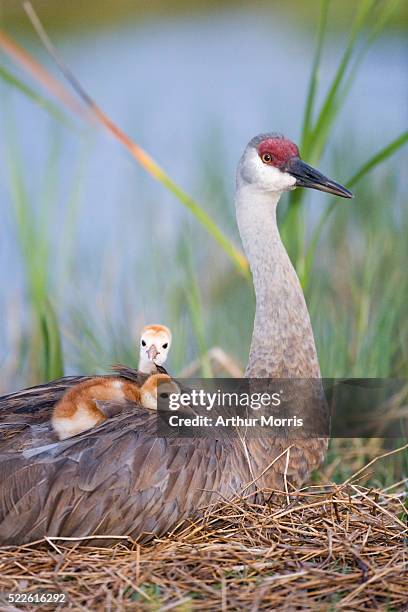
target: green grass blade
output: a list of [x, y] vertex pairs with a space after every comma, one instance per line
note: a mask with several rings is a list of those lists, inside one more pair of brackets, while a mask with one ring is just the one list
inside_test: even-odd
[[339, 97], [338, 106], [340, 109], [347, 96], [356, 77], [357, 72], [369, 49], [377, 37], [381, 34], [397, 8], [400, 3], [400, 0], [394, 0], [385, 4], [383, 10], [379, 13], [378, 17], [371, 28], [366, 37], [365, 43], [362, 46], [351, 68], [346, 82]]
[[337, 205], [337, 201], [332, 201], [327, 207], [323, 214], [322, 214], [310, 240], [304, 260], [304, 266], [300, 278], [300, 282], [305, 292], [308, 287], [312, 267], [316, 250], [322, 233], [323, 228], [331, 214]]
[[193, 199], [189, 196], [166, 174], [162, 171], [161, 175], [158, 179], [163, 185], [177, 197], [207, 231], [218, 243], [223, 249], [234, 263], [240, 273], [249, 279], [249, 270], [248, 263], [246, 259], [239, 249], [238, 250], [219, 228], [215, 222], [203, 208]]
[[[346, 186], [350, 188], [354, 185], [371, 171], [378, 165], [385, 161], [395, 153], [408, 142], [408, 130], [383, 148], [373, 156], [346, 182]], [[313, 262], [315, 253], [324, 226], [338, 204], [337, 200], [333, 200], [328, 206], [321, 216], [317, 225], [313, 233], [307, 250], [303, 272], [301, 279], [302, 285], [306, 290]]]
[[323, 152], [330, 128], [338, 111], [339, 107], [337, 98], [339, 90], [343, 82], [348, 69], [357, 40], [365, 25], [366, 20], [373, 8], [376, 0], [363, 0], [360, 4], [355, 18], [353, 24], [347, 45], [334, 78], [322, 106], [314, 128], [310, 133], [310, 136], [305, 143], [311, 163], [316, 163], [320, 158]]
[[31, 23], [45, 48], [55, 62], [65, 78], [69, 83], [85, 106], [86, 112], [72, 98], [56, 79], [52, 76], [25, 50], [7, 35], [3, 34], [2, 48], [15, 62], [29, 72], [35, 79], [40, 81], [44, 86], [83, 118], [93, 118], [121, 143], [147, 172], [174, 194], [188, 209], [225, 251], [240, 272], [246, 276], [250, 276], [247, 260], [237, 247], [233, 244], [200, 205], [184, 192], [166, 173], [153, 158], [123, 132], [102, 110], [85, 90], [79, 81], [63, 62], [32, 6], [29, 2], [24, 2], [24, 8]]
[[408, 142], [408, 131], [406, 131], [382, 149], [368, 160], [346, 183], [347, 187], [351, 187], [355, 184], [374, 168], [394, 154], [403, 146]]
[[321, 60], [325, 35], [327, 28], [327, 22], [330, 3], [331, 0], [322, 0], [321, 5], [320, 17], [317, 35], [317, 42], [313, 62], [304, 114], [302, 130], [301, 145], [301, 149], [303, 150], [308, 139], [312, 123], [312, 119], [316, 94], [317, 90]]
[[53, 76], [48, 73], [32, 56], [11, 39], [3, 33], [0, 43], [3, 49], [15, 62], [26, 70], [39, 82], [55, 95], [74, 112], [87, 119], [93, 118], [101, 125], [123, 145], [144, 169], [176, 196], [184, 206], [188, 208], [193, 215], [224, 250], [239, 271], [245, 276], [249, 276], [248, 262], [242, 253], [227, 237], [201, 206], [183, 191], [166, 173], [152, 157], [133, 141], [102, 111], [59, 57], [52, 43], [32, 7], [28, 4], [25, 8], [34, 27], [42, 42], [86, 108], [85, 112]]
[[52, 116], [60, 122], [70, 126], [70, 127], [74, 125], [70, 122], [63, 112], [58, 109], [58, 107], [39, 94], [22, 81], [16, 77], [3, 66], [0, 65], [0, 77], [6, 84], [11, 86], [23, 94], [30, 100], [48, 112]]
[[[365, 24], [366, 19], [376, 0], [363, 0], [358, 9], [344, 54], [322, 106], [314, 127], [307, 126], [311, 119], [311, 109], [316, 93], [318, 67], [320, 63], [324, 36], [323, 28], [327, 28], [327, 15], [328, 5], [322, 3], [321, 17], [317, 39], [317, 46], [315, 56], [315, 65], [311, 76], [308, 99], [306, 105], [304, 124], [304, 130], [302, 136], [302, 152], [312, 164], [317, 162], [323, 151], [329, 132], [340, 106], [338, 98], [339, 89], [344, 79], [351, 61], [357, 39]], [[282, 235], [285, 245], [301, 279], [305, 280], [307, 272], [307, 263], [305, 257], [305, 227], [301, 205], [305, 194], [298, 189], [290, 197], [288, 206], [282, 224]]]
[[185, 239], [181, 245], [184, 256], [183, 259], [186, 269], [187, 277], [187, 282], [184, 287], [186, 301], [191, 319], [193, 331], [197, 342], [201, 366], [201, 375], [206, 378], [211, 378], [213, 374], [208, 354], [208, 349], [205, 331], [205, 324], [202, 306], [202, 302], [196, 276], [193, 268], [192, 253], [190, 244]]
[[[301, 277], [302, 275], [302, 266], [304, 247], [304, 220], [300, 207], [304, 194], [300, 189], [291, 193], [289, 197], [289, 203], [280, 225], [280, 229], [283, 241], [288, 251], [290, 257]], [[301, 149], [303, 154], [308, 158], [308, 153], [307, 146], [310, 140], [310, 134], [312, 127], [312, 121], [315, 99], [317, 91], [319, 72], [325, 36], [327, 28], [327, 22], [330, 3], [330, 0], [322, 0], [321, 6], [319, 23], [316, 40], [316, 46], [310, 78], [303, 120], [301, 143]]]
[[28, 351], [30, 355], [30, 374], [29, 383], [41, 382], [63, 375], [63, 362], [61, 344], [61, 336], [55, 312], [48, 299], [49, 283], [49, 262], [48, 236], [44, 229], [44, 218], [42, 224], [36, 217], [35, 212], [25, 186], [24, 173], [21, 157], [16, 140], [16, 131], [11, 106], [8, 110], [8, 120], [6, 124], [6, 132], [8, 141], [7, 154], [7, 163], [10, 177], [11, 195], [12, 206], [19, 246], [22, 256], [31, 309], [31, 328], [28, 343]]
[[[361, 49], [356, 52], [357, 43], [378, 3], [376, 0], [363, 0], [358, 6], [347, 44], [341, 60], [328, 92], [322, 105], [314, 127], [307, 127], [311, 120], [312, 106], [316, 92], [317, 66], [313, 68], [306, 107], [302, 139], [302, 152], [312, 164], [317, 163], [323, 153], [327, 141], [332, 127], [339, 111], [342, 107], [366, 52], [375, 39], [382, 31], [399, 3], [399, 0], [383, 3]], [[331, 212], [331, 207], [324, 214], [312, 239], [308, 249], [305, 254], [305, 227], [301, 205], [305, 195], [297, 190], [290, 195], [289, 203], [283, 221], [283, 240], [305, 288], [308, 283], [308, 279], [319, 234]], [[323, 33], [319, 30], [318, 39], [315, 57], [315, 63], [320, 61], [321, 49]], [[327, 24], [324, 11], [328, 8], [323, 2], [320, 25], [320, 29]]]
[[369, 16], [375, 8], [377, 0], [367, 0], [360, 5], [360, 9], [357, 13], [346, 49], [334, 80], [323, 105], [311, 137], [310, 145], [313, 149], [315, 154], [311, 156], [312, 164], [319, 160], [323, 152], [331, 126], [341, 108], [355, 78], [357, 70], [369, 48], [377, 37], [381, 33], [399, 4], [401, 0], [394, 0], [390, 2], [385, 2], [367, 36], [365, 43], [360, 50], [348, 76], [347, 83], [341, 88], [351, 63], [357, 40], [365, 27]]
[[45, 380], [50, 380], [64, 376], [64, 368], [62, 348], [61, 336], [57, 317], [54, 308], [47, 298], [46, 298], [38, 312], [44, 348], [44, 376]]
[[384, 2], [384, 10], [380, 13], [378, 18], [368, 35], [367, 42], [369, 46], [377, 36], [382, 33], [384, 29], [400, 4], [401, 4], [401, 0], [388, 0]]

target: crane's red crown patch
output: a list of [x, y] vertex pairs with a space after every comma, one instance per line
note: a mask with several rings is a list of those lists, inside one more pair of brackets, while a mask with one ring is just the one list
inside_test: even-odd
[[266, 154], [271, 154], [271, 164], [277, 167], [281, 167], [291, 158], [299, 156], [299, 149], [294, 143], [287, 139], [280, 137], [275, 137], [271, 138], [267, 138], [260, 143], [258, 147], [258, 152], [261, 158]]

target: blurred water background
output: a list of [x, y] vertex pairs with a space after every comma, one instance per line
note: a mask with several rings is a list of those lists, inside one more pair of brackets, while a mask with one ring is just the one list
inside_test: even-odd
[[[31, 370], [36, 357], [30, 353], [30, 316], [23, 259], [17, 238], [13, 206], [13, 174], [18, 174], [50, 250], [48, 275], [49, 297], [55, 307], [62, 330], [66, 373], [103, 371], [112, 361], [137, 362], [139, 328], [145, 323], [164, 322], [176, 331], [171, 366], [176, 371], [213, 345], [220, 345], [243, 366], [252, 330], [253, 298], [251, 286], [235, 272], [225, 255], [174, 198], [132, 161], [117, 143], [103, 133], [74, 119], [66, 126], [2, 83], [0, 88], [0, 266], [1, 282], [0, 309], [0, 390], [9, 390], [35, 381]], [[258, 132], [279, 131], [298, 142], [314, 46], [317, 14], [311, 2], [229, 3], [175, 3], [173, 11], [158, 1], [147, 10], [128, 2], [74, 2], [57, 10], [50, 2], [34, 3], [63, 58], [100, 105], [133, 139], [144, 147], [188, 193], [194, 196], [238, 245], [233, 203], [235, 166], [247, 141]], [[356, 186], [356, 200], [338, 203], [340, 209], [326, 229], [314, 262], [313, 281], [307, 292], [324, 376], [384, 376], [400, 374], [406, 366], [406, 276], [407, 182], [405, 149], [377, 168], [371, 176]], [[344, 183], [366, 159], [405, 129], [407, 122], [407, 13], [405, 4], [366, 56], [333, 131], [319, 169]], [[321, 71], [321, 97], [325, 92], [344, 48], [351, 4], [335, 0]], [[1, 24], [49, 68], [55, 68], [24, 21], [23, 12], [4, 1]], [[311, 231], [328, 201], [327, 196], [309, 193], [306, 204], [307, 232]], [[12, 66], [3, 55], [0, 62]]]

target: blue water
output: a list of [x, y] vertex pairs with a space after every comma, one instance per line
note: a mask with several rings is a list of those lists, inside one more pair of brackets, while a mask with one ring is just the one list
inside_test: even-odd
[[[116, 29], [73, 35], [55, 40], [67, 63], [99, 104], [125, 131], [150, 152], [178, 183], [205, 205], [202, 190], [206, 165], [209, 161], [224, 176], [232, 208], [234, 169], [243, 147], [250, 137], [261, 131], [278, 130], [295, 140], [299, 139], [304, 102], [314, 46], [313, 32], [280, 16], [261, 12], [229, 11], [210, 16], [200, 15], [131, 23]], [[90, 305], [97, 287], [115, 287], [115, 279], [126, 277], [126, 262], [137, 260], [142, 267], [154, 244], [156, 249], [172, 240], [175, 226], [186, 214], [175, 199], [137, 167], [111, 138], [74, 120], [75, 129], [60, 127], [39, 108], [2, 86], [0, 121], [0, 266], [1, 282], [0, 315], [7, 331], [11, 320], [19, 316], [13, 309], [15, 300], [24, 299], [22, 270], [11, 211], [10, 182], [7, 162], [11, 144], [6, 127], [14, 122], [13, 133], [18, 135], [26, 184], [34, 209], [38, 210], [45, 197], [48, 179], [44, 172], [49, 156], [56, 160], [57, 182], [49, 217], [56, 267], [60, 266], [67, 240], [74, 241], [74, 274], [64, 285], [64, 277], [60, 278], [59, 288], [63, 295], [78, 296]], [[407, 121], [406, 45], [400, 36], [387, 36], [380, 39], [364, 60], [359, 76], [341, 113], [322, 170], [328, 171], [333, 153], [350, 149], [352, 159], [365, 159], [401, 132]], [[322, 90], [327, 88], [344, 47], [344, 37], [338, 35], [330, 38], [321, 75]], [[79, 188], [79, 232], [67, 236], [66, 212], [74, 186]], [[335, 178], [340, 181], [347, 179], [354, 170], [348, 157]], [[0, 358], [7, 353], [9, 334], [0, 324]], [[38, 46], [29, 46], [49, 66], [53, 65]], [[152, 299], [145, 297], [141, 307], [148, 309]], [[212, 156], [211, 145], [217, 143]]]

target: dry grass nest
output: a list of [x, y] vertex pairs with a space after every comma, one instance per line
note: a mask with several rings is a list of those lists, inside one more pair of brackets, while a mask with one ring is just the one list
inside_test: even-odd
[[[145, 546], [125, 538], [119, 538], [115, 547], [105, 548], [102, 536], [99, 547], [87, 545], [86, 538], [75, 542], [54, 538], [24, 546], [0, 548], [0, 589], [6, 610], [22, 609], [6, 603], [5, 594], [21, 592], [35, 594], [54, 592], [65, 593], [66, 601], [60, 608], [80, 610], [332, 610], [408, 610], [408, 530], [403, 481], [385, 489], [372, 489], [357, 483], [359, 474], [340, 485], [314, 485], [301, 490], [276, 493], [270, 500], [271, 491], [265, 491], [265, 504], [255, 504], [245, 497], [220, 501], [206, 510], [202, 518], [179, 525], [172, 533]], [[56, 605], [30, 604], [23, 609], [56, 609]]]

